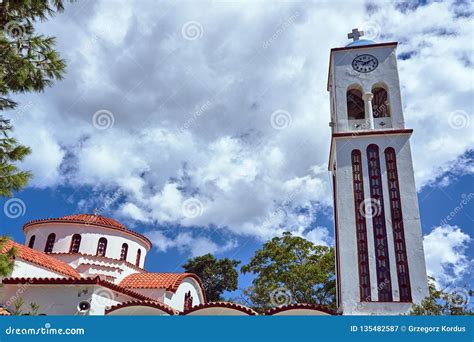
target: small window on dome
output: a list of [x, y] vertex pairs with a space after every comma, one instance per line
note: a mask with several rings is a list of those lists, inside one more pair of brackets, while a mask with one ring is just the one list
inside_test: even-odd
[[81, 240], [81, 235], [79, 234], [74, 234], [71, 240], [71, 243], [69, 252], [72, 253], [78, 253], [79, 251]]
[[101, 239], [100, 237], [98, 244], [97, 251], [96, 255], [98, 256], [102, 256], [104, 257], [106, 253], [107, 245], [107, 239], [102, 237]]
[[29, 248], [33, 248], [34, 246], [36, 236], [34, 235], [32, 235], [29, 241], [28, 246]]
[[45, 246], [44, 252], [46, 253], [50, 253], [53, 251], [56, 235], [53, 233], [52, 233], [48, 235], [47, 240]]
[[127, 243], [123, 243], [122, 245], [120, 257], [120, 260], [126, 260], [128, 251], [128, 245]]
[[139, 249], [138, 249], [136, 257], [136, 260], [135, 265], [139, 267], [140, 265], [141, 254], [141, 250]]

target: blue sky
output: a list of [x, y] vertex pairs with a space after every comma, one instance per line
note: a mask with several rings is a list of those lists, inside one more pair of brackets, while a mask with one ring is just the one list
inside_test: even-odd
[[[57, 37], [57, 47], [69, 65], [64, 79], [43, 93], [14, 96], [21, 105], [6, 115], [14, 121], [16, 138], [34, 149], [22, 165], [36, 175], [28, 188], [14, 195], [25, 204], [22, 216], [12, 219], [0, 212], [3, 232], [22, 242], [21, 225], [29, 220], [89, 211], [95, 208], [150, 237], [156, 247], [148, 254], [147, 267], [150, 271], [176, 271], [187, 258], [209, 252], [246, 262], [263, 242], [287, 230], [320, 244], [333, 245], [331, 194], [326, 165], [330, 140], [328, 95], [326, 88], [329, 49], [347, 44], [346, 34], [356, 27], [366, 32], [366, 37], [379, 42], [398, 41], [399, 66], [406, 126], [414, 129], [412, 148], [428, 268], [444, 286], [456, 286], [468, 281], [474, 288], [471, 272], [474, 256], [472, 245], [473, 227], [473, 103], [472, 4], [468, 2], [424, 2], [416, 6], [403, 6], [396, 2], [304, 2], [290, 3], [240, 2], [141, 2], [81, 1], [66, 7], [66, 12], [39, 26], [40, 32]], [[240, 278], [240, 287], [249, 286], [250, 276]], [[442, 222], [450, 214], [452, 219]]]

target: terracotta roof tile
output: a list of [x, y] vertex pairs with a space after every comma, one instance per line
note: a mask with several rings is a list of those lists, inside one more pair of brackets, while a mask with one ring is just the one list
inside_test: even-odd
[[205, 303], [194, 306], [191, 308], [181, 313], [182, 315], [186, 315], [192, 312], [209, 308], [227, 308], [237, 310], [245, 313], [248, 315], [258, 315], [258, 313], [252, 309], [243, 305], [235, 303], [229, 302], [208, 302], [210, 303]]
[[179, 286], [185, 278], [190, 277], [196, 280], [200, 285], [202, 289], [201, 281], [198, 276], [192, 273], [136, 273], [130, 275], [126, 277], [121, 281], [120, 285], [129, 288], [163, 288], [167, 290], [175, 293]]
[[8, 316], [12, 314], [6, 309], [2, 307], [0, 307], [0, 316]]
[[72, 267], [66, 263], [44, 253], [30, 248], [21, 244], [15, 242], [11, 240], [9, 240], [1, 247], [0, 254], [5, 254], [10, 248], [14, 247], [17, 251], [15, 258], [19, 258], [34, 264], [45, 268], [69, 277], [75, 278], [79, 278], [80, 274]]
[[91, 225], [109, 228], [126, 232], [137, 237], [141, 239], [151, 248], [152, 245], [150, 240], [146, 237], [134, 231], [129, 229], [124, 225], [117, 221], [113, 219], [99, 215], [93, 214], [75, 214], [58, 218], [54, 218], [42, 219], [30, 221], [23, 225], [23, 230], [33, 225], [41, 224], [46, 223], [79, 223], [87, 225]]

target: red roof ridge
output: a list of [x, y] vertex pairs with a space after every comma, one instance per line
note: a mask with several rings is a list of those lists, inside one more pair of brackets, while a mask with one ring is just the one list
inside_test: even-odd
[[80, 278], [80, 274], [72, 267], [68, 264], [43, 252], [30, 248], [24, 245], [18, 243], [11, 240], [7, 240], [4, 244], [0, 250], [0, 254], [3, 254], [13, 247], [18, 251], [15, 258], [19, 258], [31, 263], [56, 272], [66, 276], [76, 278]]
[[4, 278], [2, 281], [3, 284], [18, 284], [41, 285], [49, 284], [54, 285], [100, 285], [135, 298], [140, 300], [149, 301], [154, 301], [154, 299], [147, 296], [121, 286], [102, 279], [98, 276], [94, 277], [72, 278], [59, 278], [37, 277], [14, 277]]
[[205, 290], [201, 280], [196, 274], [192, 273], [170, 273], [147, 272], [143, 273], [137, 273], [131, 274], [127, 276], [120, 282], [120, 286], [131, 288], [164, 288], [168, 291], [175, 293], [182, 282], [186, 278], [192, 278], [197, 282], [201, 289], [203, 296], [204, 302], [207, 302], [207, 299]]
[[179, 311], [166, 304], [163, 303], [155, 300], [146, 300], [142, 301], [130, 301], [118, 304], [115, 305], [110, 307], [111, 308], [105, 310], [105, 315], [109, 314], [114, 311], [123, 308], [133, 306], [144, 306], [156, 308], [161, 310], [169, 314], [170, 315], [176, 315], [180, 312]]
[[218, 302], [214, 302], [204, 303], [194, 306], [191, 308], [182, 312], [181, 315], [186, 315], [195, 311], [208, 308], [217, 307], [228, 308], [237, 310], [245, 313], [249, 315], [258, 315], [258, 313], [254, 310], [246, 306], [237, 303], [222, 301]]
[[337, 314], [336, 310], [331, 309], [328, 307], [323, 305], [304, 303], [292, 303], [294, 304], [283, 305], [275, 307], [270, 309], [265, 312], [265, 315], [273, 315], [280, 312], [296, 309], [305, 309], [321, 311], [331, 315], [337, 315]]
[[35, 220], [29, 221], [23, 225], [23, 231], [27, 228], [34, 225], [45, 223], [78, 223], [82, 224], [98, 226], [123, 231], [135, 236], [141, 239], [151, 248], [152, 244], [150, 240], [145, 236], [128, 228], [121, 223], [111, 218], [105, 217], [100, 215], [92, 214], [75, 214], [71, 215], [67, 215], [62, 217], [56, 218], [37, 219]]

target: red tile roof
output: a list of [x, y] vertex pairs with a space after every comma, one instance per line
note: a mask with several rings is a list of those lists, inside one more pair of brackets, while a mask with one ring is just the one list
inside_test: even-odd
[[8, 310], [2, 307], [0, 307], [0, 316], [10, 316], [11, 314]]
[[111, 307], [108, 309], [106, 309], [105, 314], [109, 314], [114, 311], [120, 309], [127, 307], [150, 307], [158, 309], [170, 315], [175, 315], [179, 313], [179, 312], [170, 306], [161, 302], [155, 301], [131, 301], [127, 302], [121, 303]]
[[87, 225], [91, 225], [114, 229], [126, 232], [139, 238], [147, 244], [150, 249], [152, 245], [151, 241], [146, 237], [136, 232], [129, 229], [125, 226], [116, 220], [99, 215], [93, 214], [75, 214], [58, 218], [54, 218], [42, 219], [30, 221], [23, 225], [23, 230], [31, 226], [46, 223], [78, 223]]
[[203, 286], [199, 277], [192, 273], [136, 273], [130, 275], [126, 277], [121, 281], [120, 285], [129, 288], [163, 288], [167, 290], [175, 293], [179, 286], [185, 278], [189, 277], [195, 279], [201, 287], [203, 294], [205, 293]]
[[191, 308], [181, 313], [182, 315], [186, 315], [192, 312], [204, 309], [211, 308], [227, 308], [236, 310], [247, 314], [248, 315], [258, 315], [258, 313], [252, 309], [243, 305], [235, 303], [229, 302], [208, 302], [210, 303], [205, 303], [194, 306]]
[[2, 281], [3, 284], [17, 284], [40, 285], [99, 285], [124, 294], [139, 300], [146, 301], [154, 301], [153, 299], [147, 296], [141, 294], [134, 291], [101, 279], [98, 275], [97, 277], [81, 278], [35, 278], [37, 277], [29, 278], [19, 278], [15, 277], [5, 278]]
[[314, 304], [300, 303], [296, 303], [294, 304], [284, 305], [272, 308], [265, 312], [265, 315], [273, 315], [277, 313], [286, 311], [291, 310], [302, 309], [320, 311], [331, 315], [335, 315], [339, 314], [335, 310], [331, 309], [326, 306]]
[[19, 258], [34, 264], [72, 278], [79, 278], [80, 274], [72, 267], [66, 263], [42, 252], [35, 250], [23, 245], [17, 243], [9, 239], [2, 247], [0, 251], [0, 254], [4, 254], [13, 247], [16, 249], [17, 253], [15, 258]]

